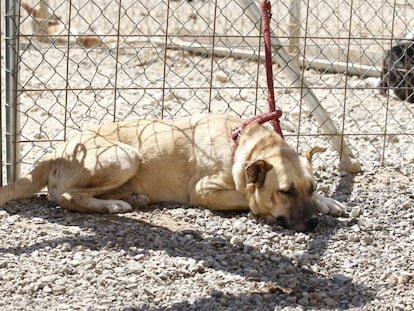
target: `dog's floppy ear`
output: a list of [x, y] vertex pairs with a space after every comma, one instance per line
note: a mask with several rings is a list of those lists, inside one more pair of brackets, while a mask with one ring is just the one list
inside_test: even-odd
[[302, 152], [302, 156], [306, 157], [309, 161], [310, 162], [312, 162], [312, 158], [314, 154], [318, 153], [322, 153], [326, 151], [327, 149], [323, 147], [316, 146], [305, 152]]
[[258, 187], [264, 186], [263, 185], [265, 181], [266, 175], [266, 174], [273, 166], [264, 160], [259, 160], [249, 163], [245, 163], [244, 167], [245, 169], [245, 176], [246, 174], [247, 183], [253, 183]]

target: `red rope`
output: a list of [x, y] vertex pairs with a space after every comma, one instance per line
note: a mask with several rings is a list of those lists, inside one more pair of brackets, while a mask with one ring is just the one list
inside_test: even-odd
[[[268, 93], [268, 97], [269, 111], [272, 112], [276, 111], [274, 90], [273, 75], [272, 50], [271, 49], [270, 27], [271, 11], [271, 3], [267, 0], [261, 1], [262, 21], [263, 33], [264, 37], [265, 57], [265, 61], [267, 77]], [[283, 134], [280, 125], [279, 119], [282, 113], [280, 110], [280, 116], [274, 117], [271, 121], [274, 129], [283, 139]]]
[[[277, 123], [279, 123], [279, 119], [282, 115], [282, 111], [280, 110], [275, 110], [277, 111], [273, 111], [257, 115], [249, 119], [242, 123], [242, 125], [233, 131], [232, 130], [231, 137], [237, 142], [239, 141], [238, 140], [241, 135], [246, 127], [250, 124], [256, 122], [260, 124], [262, 124], [269, 121], [273, 121], [272, 122], [276, 120]], [[282, 138], [284, 137], [281, 134]]]
[[237, 142], [239, 138], [246, 126], [253, 122], [257, 122], [261, 124], [266, 122], [271, 121], [272, 124], [275, 131], [283, 138], [283, 134], [281, 129], [279, 120], [282, 114], [282, 110], [276, 110], [275, 101], [273, 78], [273, 68], [271, 47], [270, 28], [271, 10], [271, 6], [270, 1], [266, 0], [261, 1], [262, 20], [263, 32], [264, 37], [265, 55], [265, 60], [267, 79], [268, 92], [268, 96], [269, 112], [260, 114], [253, 117], [247, 120], [237, 129], [233, 131], [231, 135], [233, 139]]

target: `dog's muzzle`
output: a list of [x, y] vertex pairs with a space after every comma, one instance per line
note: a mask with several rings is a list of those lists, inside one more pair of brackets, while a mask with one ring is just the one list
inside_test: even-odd
[[314, 231], [318, 228], [319, 224], [319, 217], [315, 215], [316, 216], [312, 216], [304, 221], [304, 222], [293, 224], [291, 224], [287, 218], [288, 217], [281, 216], [277, 217], [276, 220], [276, 224], [286, 229], [295, 229], [296, 231], [303, 232], [310, 232]]

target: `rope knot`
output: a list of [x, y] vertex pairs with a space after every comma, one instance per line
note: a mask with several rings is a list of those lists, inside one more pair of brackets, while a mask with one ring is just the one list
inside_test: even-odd
[[280, 110], [277, 110], [265, 113], [264, 113], [254, 116], [251, 118], [245, 121], [238, 127], [231, 132], [231, 137], [236, 143], [237, 144], [242, 134], [247, 126], [253, 123], [257, 123], [262, 124], [267, 122], [272, 121], [272, 124], [276, 132], [283, 138], [283, 135], [281, 131], [280, 124], [280, 120], [279, 120], [282, 115], [282, 111]]

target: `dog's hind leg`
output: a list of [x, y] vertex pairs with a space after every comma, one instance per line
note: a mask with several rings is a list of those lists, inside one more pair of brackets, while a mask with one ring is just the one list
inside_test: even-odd
[[95, 199], [92, 195], [88, 193], [66, 192], [60, 196], [58, 202], [64, 209], [86, 212], [109, 213], [122, 213], [127, 212], [132, 210], [132, 206], [128, 203], [124, 201], [120, 200], [111, 200]]
[[[88, 145], [87, 152], [83, 152], [82, 156], [71, 157], [72, 154], [68, 153], [57, 160], [57, 164], [50, 174], [49, 183], [48, 187], [51, 198], [59, 204], [65, 209], [88, 212], [108, 213], [117, 213], [126, 212], [132, 210], [131, 204], [112, 196], [99, 197], [106, 193], [115, 192], [119, 189], [125, 188], [124, 185], [128, 185], [129, 181], [135, 177], [139, 168], [140, 160], [137, 150], [128, 145], [120, 143], [108, 143], [104, 144], [98, 142], [98, 145]], [[132, 191], [124, 194], [131, 195]]]
[[106, 192], [97, 196], [97, 198], [107, 200], [118, 200], [120, 199], [130, 204], [134, 207], [141, 207], [145, 206], [149, 204], [150, 200], [147, 196], [135, 192], [133, 185], [129, 181], [119, 187]]

